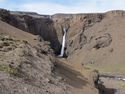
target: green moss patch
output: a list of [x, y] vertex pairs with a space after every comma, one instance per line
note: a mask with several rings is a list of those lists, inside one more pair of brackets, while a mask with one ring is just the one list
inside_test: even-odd
[[2, 71], [12, 74], [16, 74], [17, 73], [17, 69], [12, 67], [7, 66], [9, 65], [0, 64], [0, 71]]

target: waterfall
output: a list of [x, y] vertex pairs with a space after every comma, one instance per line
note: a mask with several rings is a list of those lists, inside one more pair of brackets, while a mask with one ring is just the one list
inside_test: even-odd
[[63, 28], [64, 36], [63, 34], [62, 46], [61, 51], [59, 56], [62, 57], [63, 57], [64, 53], [65, 44], [66, 38], [66, 28]]

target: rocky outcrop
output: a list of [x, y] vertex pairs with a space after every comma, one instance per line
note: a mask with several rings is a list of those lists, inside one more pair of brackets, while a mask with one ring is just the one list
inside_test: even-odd
[[106, 12], [106, 16], [111, 18], [116, 17], [124, 17], [125, 15], [125, 11], [119, 10], [113, 10], [115, 11], [110, 11]]
[[93, 48], [99, 49], [102, 48], [106, 47], [110, 45], [112, 41], [111, 35], [109, 34], [105, 34], [102, 36], [100, 36], [94, 40], [96, 40], [96, 43]]

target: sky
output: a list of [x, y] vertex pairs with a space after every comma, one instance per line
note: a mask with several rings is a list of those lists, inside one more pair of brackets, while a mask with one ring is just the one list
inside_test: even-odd
[[40, 14], [48, 14], [52, 15], [50, 14], [61, 13], [91, 13], [100, 12], [104, 12], [112, 10], [125, 10], [125, 0], [0, 0], [0, 8], [2, 8], [14, 11], [21, 11], [36, 12]]

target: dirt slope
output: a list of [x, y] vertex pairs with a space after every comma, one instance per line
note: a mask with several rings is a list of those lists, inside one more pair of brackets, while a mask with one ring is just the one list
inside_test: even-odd
[[0, 33], [6, 34], [17, 39], [22, 40], [28, 41], [30, 43], [35, 45], [37, 40], [35, 40], [37, 37], [29, 33], [25, 32], [21, 30], [6, 23], [2, 21], [0, 21]]

